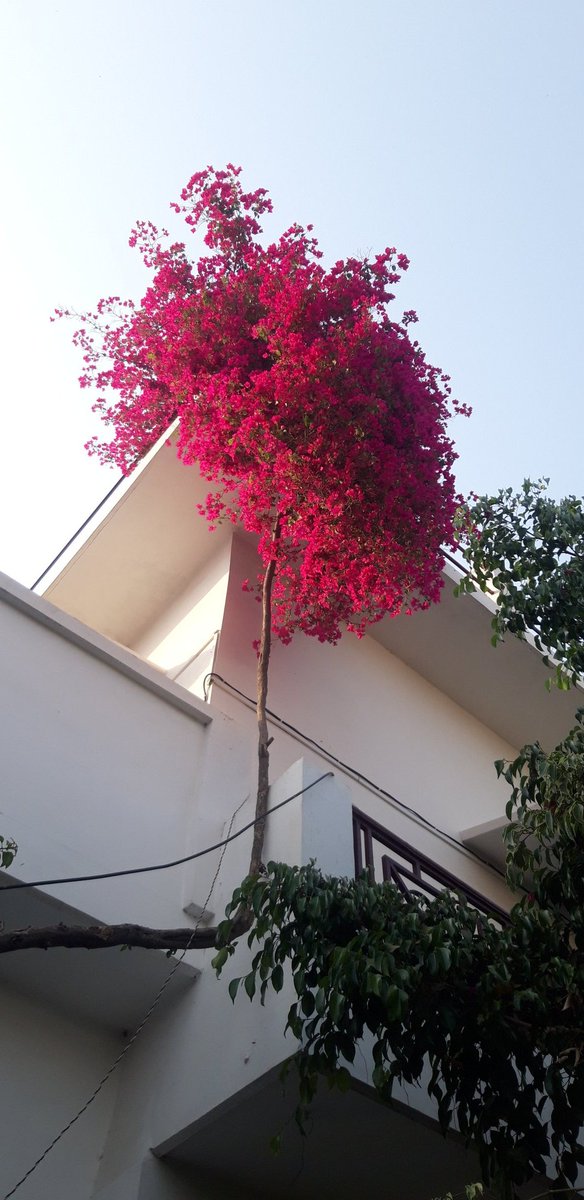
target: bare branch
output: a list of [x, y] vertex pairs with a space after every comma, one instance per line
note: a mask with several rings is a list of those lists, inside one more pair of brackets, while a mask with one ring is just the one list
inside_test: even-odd
[[[123, 946], [170, 950], [215, 948], [218, 931], [216, 927], [194, 930], [190, 928], [155, 929], [135, 924], [126, 924], [83, 926], [60, 925], [16, 930], [0, 933], [0, 954], [27, 949], [47, 949], [57, 947], [95, 949]], [[251, 927], [251, 914], [242, 911], [233, 922], [232, 937], [239, 937]]]

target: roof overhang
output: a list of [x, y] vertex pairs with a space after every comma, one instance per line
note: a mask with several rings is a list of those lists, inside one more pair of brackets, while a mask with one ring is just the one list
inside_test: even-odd
[[[422, 1197], [462, 1192], [467, 1181], [481, 1178], [477, 1159], [464, 1145], [461, 1137], [454, 1132], [444, 1140], [436, 1121], [423, 1115], [417, 1105], [418, 1088], [408, 1088], [410, 1105], [395, 1100], [390, 1107], [379, 1100], [371, 1087], [354, 1080], [347, 1094], [329, 1090], [323, 1080], [310, 1107], [308, 1136], [302, 1138], [293, 1119], [298, 1100], [297, 1081], [293, 1070], [284, 1089], [279, 1068], [274, 1069], [175, 1136], [153, 1148], [156, 1155], [181, 1165], [185, 1178], [193, 1187], [216, 1184], [254, 1198], [278, 1196], [280, 1200], [345, 1200], [377, 1194], [388, 1200], [418, 1200]], [[281, 1149], [276, 1155], [270, 1151], [270, 1139], [282, 1131]]]
[[52, 602], [86, 624], [125, 646], [134, 646], [143, 632], [177, 598], [200, 568], [231, 535], [231, 527], [220, 526], [212, 535], [196, 509], [213, 487], [192, 467], [187, 467], [178, 459], [172, 439], [174, 427], [161, 438], [128, 478], [124, 478], [51, 569], [42, 579], [38, 590]]
[[[45, 578], [41, 588], [48, 599], [83, 622], [125, 646], [134, 646], [142, 633], [176, 599], [209, 558], [230, 539], [233, 527], [228, 523], [211, 533], [196, 510], [212, 486], [192, 467], [187, 467], [178, 459], [173, 441], [174, 427], [160, 439], [130, 477], [122, 481]], [[455, 598], [453, 588], [461, 572], [446, 562], [441, 602], [425, 612], [383, 620], [369, 630], [369, 635], [514, 747], [537, 739], [549, 748], [561, 739], [573, 724], [574, 712], [582, 701], [581, 692], [548, 692], [544, 685], [549, 672], [533, 645], [510, 636], [495, 650], [490, 643], [494, 601], [480, 593]]]
[[444, 584], [440, 603], [426, 611], [383, 620], [369, 631], [372, 637], [514, 747], [538, 740], [548, 749], [562, 739], [573, 725], [575, 712], [584, 702], [581, 689], [561, 693], [556, 687], [548, 691], [544, 683], [550, 674], [534, 645], [510, 635], [494, 649], [491, 643], [491, 622], [495, 609], [494, 600], [480, 593], [455, 597], [454, 588], [462, 573], [447, 561], [443, 571]]

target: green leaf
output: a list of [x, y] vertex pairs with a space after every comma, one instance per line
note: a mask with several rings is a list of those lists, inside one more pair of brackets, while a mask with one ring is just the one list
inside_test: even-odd
[[313, 993], [310, 991], [306, 991], [301, 999], [301, 1007], [302, 1011], [306, 1017], [310, 1017], [314, 1011], [315, 1007], [315, 999]]
[[230, 997], [232, 1001], [234, 1001], [241, 981], [241, 977], [234, 977], [230, 982], [228, 986], [228, 992]]
[[393, 983], [389, 988], [387, 1002], [387, 1011], [389, 1020], [392, 1021], [399, 1019], [402, 1014], [404, 992]]
[[302, 995], [305, 989], [305, 983], [306, 973], [304, 969], [300, 969], [294, 973], [294, 986], [296, 991], [299, 996]]
[[365, 986], [367, 992], [376, 996], [380, 996], [381, 984], [381, 979], [378, 973], [369, 970], [366, 974]]
[[330, 996], [329, 1011], [332, 1021], [338, 1023], [344, 1013], [345, 1007], [344, 997], [338, 992], [334, 991]]
[[438, 946], [435, 953], [438, 964], [443, 971], [448, 971], [451, 964], [451, 952], [449, 947], [445, 946]]
[[227, 961], [230, 955], [230, 949], [228, 946], [221, 948], [212, 960], [211, 965], [218, 975], [219, 975], [223, 967]]

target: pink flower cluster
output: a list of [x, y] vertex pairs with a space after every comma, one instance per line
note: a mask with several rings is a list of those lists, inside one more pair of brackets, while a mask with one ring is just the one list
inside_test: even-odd
[[272, 207], [264, 190], [244, 194], [238, 170], [230, 165], [223, 172], [208, 168], [193, 176], [175, 207], [193, 230], [204, 224], [208, 252], [192, 263], [185, 248], [148, 223], [139, 223], [131, 236], [151, 273], [151, 284], [139, 306], [110, 296], [74, 335], [85, 356], [81, 386], [93, 385], [102, 393], [95, 406], [114, 431], [114, 439], [88, 448], [127, 473], [176, 416], [179, 420], [178, 454], [186, 464], [197, 463], [204, 477], [218, 485], [202, 509], [211, 526], [226, 517], [258, 535], [261, 561], [277, 560], [273, 591], [273, 630], [285, 642], [298, 630], [334, 643], [345, 626], [359, 634], [384, 615], [426, 606], [439, 598], [443, 544], [451, 544], [456, 503], [452, 470], [455, 453], [445, 430], [451, 410], [447, 377], [430, 365], [406, 329], [416, 316], [408, 311], [401, 323], [389, 319], [388, 304], [408, 260], [391, 248], [371, 259], [350, 258], [325, 269], [311, 232], [295, 224], [267, 247], [260, 241], [260, 217]]

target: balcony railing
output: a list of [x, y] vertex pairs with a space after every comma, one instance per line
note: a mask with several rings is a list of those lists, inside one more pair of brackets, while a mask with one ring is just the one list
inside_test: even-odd
[[505, 911], [437, 864], [358, 810], [353, 808], [353, 822], [356, 875], [367, 869], [374, 882], [391, 882], [406, 895], [415, 892], [431, 899], [445, 890], [460, 896], [481, 913], [505, 925], [510, 919]]

